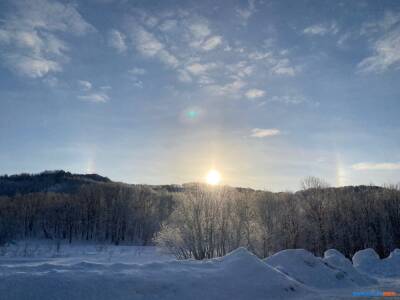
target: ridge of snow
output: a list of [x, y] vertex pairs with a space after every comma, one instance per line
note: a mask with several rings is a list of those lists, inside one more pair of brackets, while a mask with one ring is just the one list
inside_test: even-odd
[[284, 250], [262, 260], [244, 248], [238, 248], [223, 257], [200, 261], [192, 260], [179, 261], [159, 252], [155, 247], [115, 246], [104, 247], [97, 245], [62, 245], [60, 252], [46, 253], [49, 245], [34, 245], [33, 257], [20, 257], [21, 251], [0, 256], [0, 298], [10, 300], [30, 299], [35, 300], [95, 299], [100, 300], [113, 299], [179, 300], [188, 299], [201, 300], [294, 299], [318, 299], [350, 295], [351, 291], [375, 288], [384, 281], [377, 281], [367, 275], [381, 277], [400, 276], [400, 250], [396, 249], [387, 258], [380, 260], [375, 251], [370, 248], [357, 252], [353, 258], [354, 264], [341, 253], [334, 249], [327, 250], [322, 259], [303, 249], [292, 249]]
[[350, 262], [348, 264], [343, 255], [337, 253], [338, 251], [334, 250], [328, 251], [324, 259], [315, 256], [306, 250], [302, 249], [288, 249], [279, 252], [263, 260], [269, 265], [280, 270], [300, 283], [318, 290], [355, 287], [376, 283], [372, 279], [370, 280], [364, 275], [359, 274], [353, 267]]
[[400, 277], [400, 249], [395, 249], [391, 252], [389, 256], [383, 259], [380, 259], [377, 253], [373, 249], [369, 248], [367, 249], [361, 250], [355, 253], [352, 259], [354, 267], [361, 272], [373, 275], [379, 277]]

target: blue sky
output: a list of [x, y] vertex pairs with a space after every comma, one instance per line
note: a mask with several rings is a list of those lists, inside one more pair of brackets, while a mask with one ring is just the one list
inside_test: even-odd
[[312, 175], [320, 177], [335, 185], [395, 183], [399, 181], [400, 169], [400, 3], [396, 1], [122, 1], [114, 0], [64, 1], [31, 0], [27, 1], [1, 1], [0, 10], [0, 173], [40, 172], [44, 170], [61, 169], [82, 173], [99, 173], [114, 180], [135, 183], [163, 184], [202, 181], [209, 168], [220, 170], [224, 184], [274, 190], [297, 190], [302, 177]]

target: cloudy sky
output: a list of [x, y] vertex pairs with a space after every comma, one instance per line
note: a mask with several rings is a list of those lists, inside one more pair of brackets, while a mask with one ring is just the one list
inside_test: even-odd
[[213, 168], [221, 171], [224, 184], [274, 190], [297, 190], [302, 177], [312, 175], [324, 178], [333, 185], [392, 183], [400, 181], [400, 3], [396, 1], [275, 1], [271, 0], [229, 1], [94, 1], [7, 0], [0, 2], [0, 173], [5, 174], [61, 169], [82, 173], [99, 173], [114, 180], [135, 183], [163, 184], [202, 181], [208, 170]]

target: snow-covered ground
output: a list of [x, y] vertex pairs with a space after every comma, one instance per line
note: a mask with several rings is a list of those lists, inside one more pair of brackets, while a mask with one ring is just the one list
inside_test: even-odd
[[99, 299], [177, 299], [343, 299], [354, 299], [352, 292], [379, 290], [397, 291], [400, 275], [400, 251], [394, 251], [389, 258], [380, 261], [370, 249], [360, 251], [353, 259], [354, 265], [339, 252], [332, 249], [327, 251], [323, 258], [319, 258], [304, 250], [299, 249], [282, 251], [264, 260], [259, 259], [242, 247], [223, 257], [205, 261], [178, 261], [154, 247], [87, 245], [57, 245], [53, 243], [46, 243], [40, 242], [23, 242], [0, 250], [0, 299], [39, 299], [43, 300], [64, 299]]

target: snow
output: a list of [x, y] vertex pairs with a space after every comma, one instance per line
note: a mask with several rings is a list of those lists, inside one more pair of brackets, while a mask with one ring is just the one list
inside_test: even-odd
[[104, 263], [83, 261], [78, 262], [70, 260], [67, 264], [65, 258], [52, 260], [24, 262], [17, 263], [8, 261], [7, 257], [1, 261], [0, 274], [0, 299], [7, 299], [103, 299], [250, 299], [265, 299], [267, 294], [272, 299], [288, 299], [311, 293], [308, 289], [292, 279], [271, 267], [243, 248], [240, 248], [224, 257], [200, 262], [192, 260], [182, 261], [175, 260], [150, 262], [145, 264], [119, 263]]
[[335, 249], [330, 249], [325, 251], [323, 261], [327, 264], [336, 268], [342, 271], [349, 280], [359, 286], [366, 286], [374, 284], [377, 284], [377, 280], [374, 279], [356, 270], [351, 261], [347, 258], [340, 252]]
[[393, 250], [387, 258], [380, 259], [378, 255], [373, 249], [369, 248], [356, 252], [352, 259], [354, 267], [361, 272], [373, 275], [373, 276], [389, 278], [394, 277], [400, 277], [400, 249]]
[[311, 253], [303, 249], [290, 249], [281, 251], [265, 259], [265, 262], [271, 266], [274, 267], [295, 279], [299, 282], [316, 289], [326, 289], [347, 288], [375, 283], [371, 280], [370, 282], [365, 276], [358, 273], [350, 263], [350, 265], [346, 264], [345, 258], [336, 250], [329, 250], [326, 254], [324, 259], [315, 256]]
[[5, 248], [0, 248], [0, 265], [8, 261], [21, 262], [25, 261], [30, 262], [49, 262], [57, 264], [69, 264], [82, 262], [103, 263], [114, 263], [143, 264], [151, 262], [158, 262], [174, 260], [174, 256], [163, 253], [155, 247], [149, 246], [118, 246], [102, 244], [84, 243], [75, 243], [71, 244], [65, 243], [61, 243], [58, 248], [56, 243], [51, 241], [33, 240], [16, 243]]
[[[326, 251], [322, 259], [302, 249], [292, 249], [279, 252], [265, 260], [261, 260], [242, 247], [221, 258], [201, 261], [190, 260], [178, 261], [154, 247], [122, 246], [111, 246], [84, 244], [62, 245], [58, 247], [53, 243], [34, 242], [25, 242], [0, 250], [0, 299], [12, 300], [27, 299], [37, 300], [92, 299], [100, 300], [111, 299], [155, 299], [175, 300], [192, 299], [222, 299], [308, 299], [350, 299], [353, 291], [376, 289], [383, 285], [382, 279], [377, 280], [366, 275], [368, 267], [374, 269], [389, 261], [394, 269], [400, 269], [399, 250], [393, 252], [391, 256], [380, 262], [369, 249], [359, 252], [354, 256], [355, 266], [339, 252], [333, 249]], [[395, 286], [393, 276], [391, 281], [384, 281], [387, 287]]]

